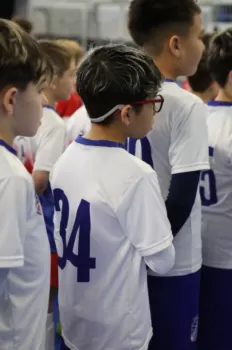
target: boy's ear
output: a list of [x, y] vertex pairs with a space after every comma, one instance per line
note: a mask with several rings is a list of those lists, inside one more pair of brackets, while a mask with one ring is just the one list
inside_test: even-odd
[[177, 35], [173, 35], [169, 40], [169, 48], [172, 54], [176, 56], [178, 58], [179, 58], [181, 54], [180, 50], [181, 48], [181, 44], [180, 39]]
[[12, 115], [13, 115], [14, 106], [16, 101], [16, 97], [18, 92], [18, 89], [14, 87], [9, 87], [11, 88], [5, 88], [7, 89], [3, 90], [1, 94], [3, 107], [7, 115], [11, 116]]
[[121, 119], [124, 125], [129, 126], [131, 123], [132, 119], [135, 114], [135, 113], [131, 105], [125, 105], [121, 111]]

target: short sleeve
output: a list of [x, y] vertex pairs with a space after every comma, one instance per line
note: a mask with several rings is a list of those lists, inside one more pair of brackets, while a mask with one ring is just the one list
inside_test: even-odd
[[185, 109], [173, 122], [173, 126], [171, 132], [171, 142], [169, 150], [169, 159], [172, 170], [172, 174], [209, 169], [208, 150], [208, 137], [206, 120], [207, 118], [207, 110], [205, 105], [200, 102], [196, 102], [192, 107], [188, 113]]
[[156, 173], [153, 171], [146, 174], [137, 182], [130, 186], [123, 197], [116, 212], [119, 221], [128, 239], [141, 255], [145, 257], [161, 251], [171, 245], [173, 237], [171, 231], [170, 224], [168, 220], [165, 205], [163, 200], [161, 194]]
[[39, 171], [45, 171], [50, 172], [58, 159], [62, 154], [65, 148], [66, 144], [66, 129], [64, 123], [54, 126], [53, 124], [51, 128], [44, 129], [42, 134], [41, 134], [39, 139], [37, 151], [35, 156], [34, 171], [38, 170]]
[[1, 214], [0, 237], [0, 268], [9, 268], [22, 266], [24, 263], [24, 242], [27, 229], [27, 215], [28, 201], [27, 197], [28, 195], [27, 182], [24, 178], [18, 177], [10, 177], [0, 180], [0, 210]]

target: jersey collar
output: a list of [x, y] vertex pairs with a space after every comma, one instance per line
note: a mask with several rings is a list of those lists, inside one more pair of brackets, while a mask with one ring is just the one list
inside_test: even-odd
[[209, 102], [208, 100], [208, 105], [211, 106], [225, 106], [227, 107], [232, 106], [232, 102], [221, 101], [211, 100]]
[[57, 113], [56, 109], [52, 106], [50, 105], [45, 105], [44, 108], [50, 109], [56, 112]]
[[174, 83], [176, 81], [170, 78], [166, 78], [165, 81], [165, 82], [169, 82], [170, 84], [170, 82]]
[[107, 140], [92, 140], [84, 138], [80, 136], [75, 140], [75, 141], [80, 144], [88, 146], [109, 147], [124, 148], [125, 150], [125, 146], [122, 144], [118, 142], [115, 142]]
[[17, 153], [14, 149], [13, 147], [12, 147], [4, 141], [0, 139], [0, 146], [2, 146], [8, 150], [10, 152], [15, 155], [17, 155]]

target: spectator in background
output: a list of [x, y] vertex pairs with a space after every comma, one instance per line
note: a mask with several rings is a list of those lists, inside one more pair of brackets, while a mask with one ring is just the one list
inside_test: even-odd
[[[56, 109], [59, 115], [63, 118], [67, 118], [71, 116], [75, 111], [81, 107], [82, 103], [80, 98], [77, 92], [76, 91], [76, 86], [75, 88], [75, 92], [71, 95], [69, 100], [62, 100], [57, 103]], [[83, 49], [76, 41], [63, 39], [64, 40], [57, 40], [58, 43], [65, 48], [71, 49], [73, 51], [73, 55], [75, 58], [75, 62], [77, 66], [84, 54], [84, 50]]]
[[29, 34], [32, 34], [34, 27], [32, 21], [29, 20], [29, 19], [22, 17], [18, 17], [16, 16], [12, 18], [12, 21], [19, 25], [21, 29], [22, 29]]
[[202, 99], [204, 103], [206, 103], [210, 100], [213, 100], [217, 95], [218, 91], [218, 87], [217, 83], [213, 80], [209, 71], [207, 62], [208, 56], [208, 50], [210, 42], [214, 34], [208, 33], [204, 35], [203, 40], [205, 46], [205, 50], [203, 54], [202, 58], [198, 66], [198, 68], [195, 74], [189, 77], [188, 78], [188, 82], [190, 89], [190, 91]]

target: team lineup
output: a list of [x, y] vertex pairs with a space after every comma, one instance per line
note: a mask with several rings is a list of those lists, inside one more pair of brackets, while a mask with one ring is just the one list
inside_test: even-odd
[[[200, 4], [194, 0], [131, 0], [128, 11], [128, 30], [137, 48], [121, 44], [109, 44], [92, 48], [85, 53], [79, 44], [70, 40], [38, 40], [31, 35], [31, 28], [16, 19], [11, 21], [0, 19], [0, 195], [1, 217], [0, 240], [0, 350], [232, 350], [230, 323], [232, 312], [232, 242], [230, 235], [232, 224], [232, 191], [231, 186], [232, 150], [232, 29], [214, 33], [204, 33]], [[177, 79], [182, 76], [186, 77], [185, 86], [177, 85]]]

